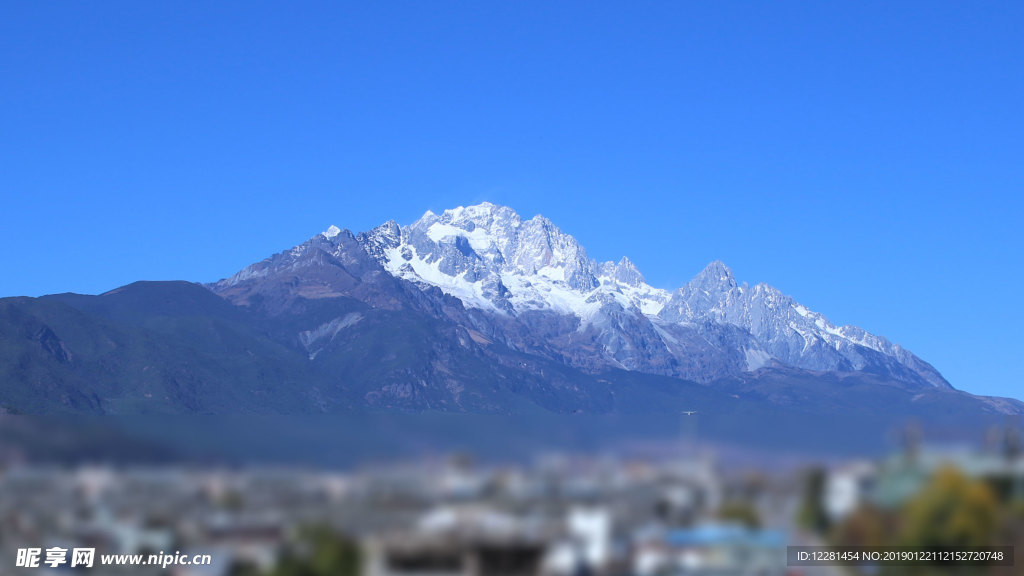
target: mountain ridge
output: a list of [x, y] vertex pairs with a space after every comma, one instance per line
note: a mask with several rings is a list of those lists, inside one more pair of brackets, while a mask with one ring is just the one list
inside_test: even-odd
[[[738, 285], [730, 268], [716, 259], [689, 282], [673, 292], [650, 286], [634, 263], [624, 256], [618, 263], [590, 260], [584, 247], [541, 214], [527, 220], [508, 207], [485, 202], [478, 205], [448, 209], [439, 214], [429, 211], [405, 228], [392, 221], [357, 235], [345, 231], [373, 260], [394, 277], [422, 286], [432, 286], [457, 299], [465, 306], [517, 318], [534, 313], [560, 316], [559, 322], [576, 319], [575, 334], [563, 331], [557, 335], [568, 346], [597, 346], [599, 360], [610, 366], [706, 381], [735, 372], [738, 361], [751, 371], [774, 362], [811, 370], [863, 370], [887, 372], [895, 378], [948, 388], [952, 387], [934, 367], [902, 347], [856, 326], [838, 326], [768, 284]], [[720, 360], [722, 370], [694, 370], [684, 360], [705, 342], [737, 337], [733, 328], [749, 334], [739, 353]], [[562, 356], [581, 365], [599, 361], [568, 352]], [[330, 241], [344, 233], [334, 225], [318, 237]], [[215, 292], [235, 282], [229, 278], [212, 285]], [[646, 350], [636, 350], [637, 339], [643, 340]]]
[[[1011, 399], [980, 397], [928, 379], [930, 366], [909, 365], [894, 343], [849, 327], [837, 327], [770, 286], [738, 284], [729, 268], [717, 260], [675, 292], [651, 288], [629, 258], [600, 263], [546, 218], [521, 219], [513, 210], [495, 207], [427, 215], [420, 225], [403, 227], [392, 221], [357, 235], [336, 226], [209, 285], [181, 282], [138, 282], [95, 296], [64, 294], [35, 298], [0, 298], [0, 411], [53, 414], [290, 414], [417, 413], [668, 415], [691, 409], [718, 415], [731, 434], [756, 438], [764, 422], [834, 421], [836, 434], [903, 423], [907, 418], [975, 430], [1009, 414], [1024, 414], [1024, 403]], [[441, 275], [421, 277], [416, 268]], [[891, 356], [857, 342], [889, 350]]]

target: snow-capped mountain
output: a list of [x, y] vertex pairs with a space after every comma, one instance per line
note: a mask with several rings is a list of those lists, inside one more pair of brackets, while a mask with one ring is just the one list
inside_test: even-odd
[[436, 286], [446, 293], [458, 297], [466, 306], [514, 315], [527, 311], [549, 311], [576, 316], [586, 323], [593, 321], [609, 297], [625, 307], [635, 306], [648, 314], [655, 314], [668, 300], [669, 292], [649, 287], [633, 264], [625, 258], [618, 264], [610, 262], [598, 264], [589, 259], [584, 248], [571, 236], [562, 232], [548, 219], [538, 216], [524, 221], [513, 209], [488, 203], [448, 210], [439, 215], [429, 212], [408, 227], [401, 228], [391, 221], [359, 237], [369, 252], [393, 275], [414, 282]]
[[[303, 244], [252, 265], [210, 287], [237, 304], [259, 302], [268, 312], [285, 311], [295, 299], [353, 297], [375, 308], [398, 309], [410, 305], [472, 331], [475, 340], [500, 343], [513, 350], [552, 359], [591, 372], [614, 368], [706, 382], [767, 367], [789, 367], [813, 371], [870, 373], [914, 386], [951, 387], [933, 367], [898, 345], [855, 326], [837, 326], [771, 286], [738, 284], [729, 268], [717, 260], [675, 293], [651, 286], [630, 259], [599, 263], [589, 258], [584, 247], [541, 215], [525, 220], [511, 208], [487, 203], [426, 214], [406, 227], [390, 221], [358, 236], [333, 226]], [[325, 332], [320, 325], [304, 327], [300, 341]], [[461, 307], [438, 300], [444, 295]]]
[[682, 409], [714, 413], [723, 430], [744, 437], [759, 436], [775, 422], [815, 422], [813, 438], [825, 442], [905, 423], [907, 417], [975, 430], [1006, 414], [1024, 414], [1024, 403], [1012, 399], [980, 397], [952, 388], [931, 366], [897, 345], [853, 326], [837, 326], [770, 286], [739, 284], [724, 263], [714, 262], [674, 293], [650, 286], [631, 260], [595, 263], [577, 241], [543, 217], [524, 219], [507, 207], [485, 204], [426, 214], [406, 227], [391, 221], [359, 235], [334, 226], [300, 244], [248, 266], [217, 283], [202, 285], [185, 282], [138, 282], [95, 296], [74, 294], [0, 299], [0, 345], [20, 362], [0, 365], [0, 413], [197, 414], [349, 414], [359, 412], [458, 412], [500, 414], [676, 414]]
[[810, 310], [768, 284], [738, 285], [730, 269], [716, 260], [686, 285], [677, 290], [659, 314], [661, 319], [671, 322], [710, 322], [738, 326], [750, 332], [770, 357], [792, 366], [815, 370], [870, 370], [880, 364], [895, 362], [919, 375], [931, 385], [946, 387], [950, 386], [935, 369], [900, 346], [855, 326], [835, 326], [824, 315]]
[[[906, 380], [919, 380], [938, 387], [950, 386], [934, 368], [899, 346], [854, 326], [838, 327], [769, 285], [738, 285], [728, 267], [716, 261], [675, 293], [650, 286], [630, 259], [600, 263], [590, 259], [582, 245], [541, 215], [524, 221], [512, 208], [486, 203], [425, 215], [405, 228], [392, 221], [356, 237], [367, 253], [392, 275], [425, 288], [434, 287], [460, 300], [466, 307], [506, 317], [499, 325], [528, 318], [531, 325], [544, 324], [544, 330], [569, 361], [592, 365], [595, 356], [615, 367], [708, 380], [733, 372], [778, 364], [813, 370], [882, 372]], [[333, 226], [322, 237], [329, 240], [341, 233]]]

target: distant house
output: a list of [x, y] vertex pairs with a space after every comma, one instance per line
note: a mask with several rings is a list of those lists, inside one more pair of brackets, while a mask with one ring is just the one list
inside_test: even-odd
[[878, 474], [878, 466], [874, 463], [863, 461], [858, 461], [843, 465], [829, 472], [825, 484], [824, 495], [824, 509], [833, 522], [840, 521], [859, 507], [869, 496], [874, 491]]
[[784, 532], [772, 530], [756, 530], [733, 524], [704, 524], [693, 528], [680, 530], [670, 530], [662, 533], [650, 532], [640, 535], [634, 544], [632, 570], [638, 576], [648, 576], [670, 574], [685, 574], [703, 576], [732, 575], [782, 576], [785, 572], [786, 560], [785, 556], [786, 540]]
[[999, 453], [964, 449], [931, 449], [909, 454], [902, 453], [891, 456], [880, 466], [874, 488], [869, 499], [873, 504], [885, 508], [896, 508], [920, 492], [935, 472], [944, 466], [953, 466], [968, 476], [1003, 484], [1011, 488], [1024, 484], [1024, 459], [1010, 459]]
[[565, 521], [565, 534], [550, 545], [546, 553], [542, 567], [545, 574], [557, 576], [585, 573], [604, 572], [612, 561], [612, 518], [607, 508], [599, 505], [577, 506], [572, 507], [567, 511]]
[[427, 514], [414, 526], [407, 529], [368, 538], [364, 545], [366, 560], [364, 574], [368, 576], [541, 576], [542, 562], [551, 538], [544, 526], [481, 506], [443, 506]]

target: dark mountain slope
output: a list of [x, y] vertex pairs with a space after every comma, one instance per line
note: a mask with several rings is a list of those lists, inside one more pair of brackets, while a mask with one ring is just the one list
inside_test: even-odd
[[[310, 393], [302, 388], [304, 362], [289, 349], [259, 336], [237, 319], [204, 314], [211, 310], [195, 306], [196, 286], [182, 283], [163, 285], [133, 285], [113, 294], [89, 297], [69, 296], [36, 299], [20, 298], [0, 300], [0, 388], [6, 408], [31, 413], [77, 412], [94, 413], [209, 413], [266, 411], [268, 403], [277, 411], [308, 410]], [[105, 299], [152, 302], [152, 314], [130, 313], [131, 323], [118, 321], [121, 309]], [[216, 306], [215, 298], [204, 303]], [[113, 311], [107, 318], [102, 315], [104, 311]]]
[[701, 411], [714, 434], [744, 441], [801, 439], [822, 444], [904, 425], [910, 419], [952, 430], [975, 431], [1010, 414], [1024, 414], [1024, 405], [1014, 400], [979, 397], [954, 389], [933, 367], [894, 343], [853, 326], [837, 326], [768, 285], [738, 285], [725, 264], [713, 263], [675, 294], [648, 286], [628, 259], [600, 264], [589, 260], [581, 246], [540, 216], [525, 222], [508, 209], [485, 205], [426, 216], [406, 230], [391, 222], [359, 236], [336, 227], [208, 286], [184, 282], [138, 282], [94, 297], [72, 294], [0, 300], [0, 407], [8, 411], [47, 414], [341, 415], [466, 413], [514, 415], [606, 415], [675, 418], [682, 409]]

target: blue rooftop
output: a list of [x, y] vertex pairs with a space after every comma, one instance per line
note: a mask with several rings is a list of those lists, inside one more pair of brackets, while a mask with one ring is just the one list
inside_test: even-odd
[[673, 530], [668, 532], [665, 537], [666, 543], [672, 546], [719, 545], [740, 545], [764, 547], [781, 547], [785, 545], [786, 539], [785, 533], [780, 530], [754, 530], [739, 525], [723, 524], [725, 525], [713, 524], [684, 530]]

